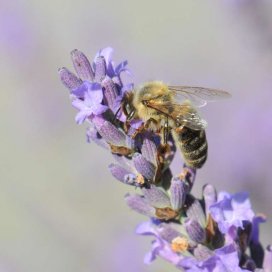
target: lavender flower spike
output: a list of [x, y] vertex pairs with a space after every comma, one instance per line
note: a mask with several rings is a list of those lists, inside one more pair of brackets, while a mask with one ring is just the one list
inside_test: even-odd
[[192, 188], [196, 183], [196, 169], [183, 165], [182, 169], [173, 175], [170, 167], [176, 152], [176, 144], [172, 136], [166, 143], [161, 137], [163, 127], [153, 130], [144, 127], [146, 120], [138, 119], [128, 120], [123, 97], [129, 92], [134, 95], [134, 82], [124, 83], [121, 76], [123, 72], [130, 73], [126, 60], [115, 66], [112, 58], [113, 50], [110, 46], [98, 51], [93, 61], [89, 61], [83, 52], [75, 49], [70, 53], [76, 74], [65, 68], [59, 69], [60, 81], [69, 89], [72, 106], [77, 109], [76, 121], [79, 125], [85, 122], [90, 126], [87, 130], [87, 141], [95, 143], [109, 151], [116, 161], [109, 165], [109, 170], [114, 178], [125, 185], [136, 187], [138, 194], [126, 194], [125, 201], [131, 209], [147, 217], [149, 221], [141, 224], [137, 227], [136, 234], [153, 237], [151, 249], [144, 259], [144, 263], [150, 263], [159, 257], [169, 262], [177, 270], [189, 272], [272, 272], [272, 247], [268, 246], [265, 251], [260, 240], [260, 223], [266, 222], [266, 216], [259, 214], [254, 214], [248, 195], [244, 193], [231, 194], [224, 192], [217, 194], [216, 189], [210, 184], [204, 186], [201, 200], [193, 194]]

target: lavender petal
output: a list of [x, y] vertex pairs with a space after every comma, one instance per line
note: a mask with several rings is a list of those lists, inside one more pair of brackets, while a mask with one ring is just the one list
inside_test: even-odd
[[109, 47], [108, 47], [99, 51], [99, 54], [96, 56], [100, 56], [104, 57], [106, 65], [106, 73], [109, 77], [113, 78], [115, 74], [113, 64], [112, 58], [113, 52], [113, 48]]
[[135, 232], [137, 233], [135, 234], [146, 235], [155, 235], [153, 236], [157, 235], [157, 234], [154, 229], [151, 222], [149, 221], [145, 222], [143, 222], [138, 225]]

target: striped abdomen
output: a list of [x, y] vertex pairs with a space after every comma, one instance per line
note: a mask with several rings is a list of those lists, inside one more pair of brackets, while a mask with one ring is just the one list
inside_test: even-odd
[[183, 155], [186, 165], [193, 168], [201, 168], [205, 162], [207, 158], [207, 154], [208, 148], [205, 132], [205, 130], [193, 130], [187, 127], [182, 127], [184, 128], [176, 128], [178, 129], [172, 131], [174, 135], [173, 135]]

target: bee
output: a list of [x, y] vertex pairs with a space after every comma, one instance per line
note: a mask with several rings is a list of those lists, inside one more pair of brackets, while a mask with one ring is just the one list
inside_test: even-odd
[[170, 133], [171, 133], [184, 158], [186, 165], [192, 168], [201, 168], [204, 164], [207, 158], [208, 146], [205, 131], [207, 126], [207, 122], [201, 118], [195, 107], [204, 107], [208, 102], [230, 97], [229, 93], [224, 91], [213, 89], [200, 87], [180, 86], [169, 86], [160, 81], [154, 81], [143, 84], [138, 90], [126, 93], [121, 104], [121, 109], [127, 117], [128, 122], [134, 119], [141, 119], [144, 123], [142, 129], [150, 129], [160, 134], [164, 144], [166, 144]]

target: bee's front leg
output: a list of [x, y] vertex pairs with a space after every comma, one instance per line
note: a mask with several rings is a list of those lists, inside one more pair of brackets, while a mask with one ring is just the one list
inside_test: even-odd
[[157, 121], [155, 119], [151, 118], [149, 119], [144, 123], [133, 133], [131, 137], [132, 137], [133, 140], [138, 134], [143, 132], [149, 129], [151, 126], [152, 124], [153, 126], [157, 125]]

